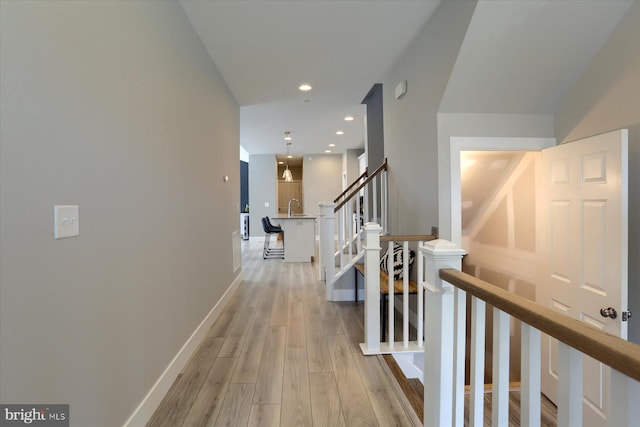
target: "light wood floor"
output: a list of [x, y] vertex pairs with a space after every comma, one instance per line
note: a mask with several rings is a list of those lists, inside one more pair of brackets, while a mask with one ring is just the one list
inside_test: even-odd
[[[358, 344], [364, 340], [363, 304], [350, 302], [334, 303], [325, 301], [325, 284], [317, 280], [317, 265], [313, 263], [285, 263], [280, 259], [262, 260], [262, 242], [243, 242], [242, 255], [243, 282], [212, 327], [191, 360], [176, 380], [150, 421], [148, 426], [358, 426], [421, 426], [424, 389], [418, 380], [406, 380], [391, 357], [362, 356]], [[542, 425], [555, 426], [555, 408], [543, 395]], [[510, 426], [519, 426], [519, 392], [510, 394]], [[485, 425], [490, 425], [491, 401], [489, 393], [485, 397]]]
[[381, 356], [362, 356], [358, 345], [363, 339], [362, 304], [325, 302], [325, 284], [317, 280], [317, 265], [306, 263], [285, 263], [281, 260], [262, 260], [261, 242], [243, 242], [243, 281], [227, 306], [213, 325], [199, 348], [173, 385], [148, 424], [154, 426], [410, 426], [421, 424]]

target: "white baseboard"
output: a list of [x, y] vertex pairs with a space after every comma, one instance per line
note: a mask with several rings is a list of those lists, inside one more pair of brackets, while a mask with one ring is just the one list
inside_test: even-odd
[[124, 424], [124, 427], [143, 427], [146, 425], [177, 377], [196, 350], [210, 328], [228, 302], [236, 289], [242, 281], [242, 271], [234, 280], [222, 297], [205, 317], [185, 343], [167, 367], [129, 418]]
[[[336, 302], [343, 301], [354, 301], [354, 292], [353, 288], [351, 289], [334, 289], [333, 293], [333, 297], [332, 301]], [[360, 288], [358, 291], [358, 299], [359, 301], [363, 300], [364, 296], [363, 292]]]
[[[421, 356], [417, 353], [393, 353], [394, 358], [406, 377], [409, 378], [416, 378], [423, 382], [423, 368], [424, 351]], [[416, 359], [422, 359], [422, 363], [417, 365]]]

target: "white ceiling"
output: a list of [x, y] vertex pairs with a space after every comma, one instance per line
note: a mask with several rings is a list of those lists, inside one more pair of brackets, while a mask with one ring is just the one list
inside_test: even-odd
[[[284, 153], [283, 131], [292, 131], [292, 154], [315, 154], [324, 152], [330, 143], [336, 143], [333, 153], [341, 153], [347, 148], [363, 148], [364, 130], [363, 107], [360, 103], [374, 83], [378, 83], [396, 62], [438, 7], [440, 0], [254, 0], [180, 0], [187, 15], [241, 107], [240, 145], [251, 154]], [[479, 0], [475, 9], [439, 108], [440, 113], [469, 113], [554, 114], [560, 110], [566, 97], [633, 2], [628, 0]], [[301, 93], [297, 88], [301, 82], [308, 82], [315, 88], [309, 93]], [[342, 119], [350, 114], [357, 119], [349, 124]], [[343, 130], [345, 134], [337, 137], [336, 130]]]
[[[366, 1], [270, 0], [264, 1], [180, 0], [184, 10], [241, 107], [241, 145], [250, 155], [284, 152], [283, 132], [289, 130], [293, 137], [291, 151], [299, 154], [323, 153], [330, 143], [337, 143], [334, 152], [341, 153], [346, 148], [363, 147], [364, 129], [362, 101], [373, 84], [377, 82], [398, 59], [439, 4], [441, 0], [386, 0]], [[313, 90], [305, 95], [296, 88], [303, 82], [311, 83]], [[357, 119], [347, 124], [342, 118], [350, 114]], [[346, 133], [339, 137], [334, 133], [341, 129]]]

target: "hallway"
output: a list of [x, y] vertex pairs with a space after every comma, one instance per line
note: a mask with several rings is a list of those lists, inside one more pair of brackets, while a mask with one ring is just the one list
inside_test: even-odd
[[285, 263], [280, 260], [262, 260], [262, 242], [243, 242], [242, 253], [243, 281], [227, 306], [212, 326], [202, 344], [174, 383], [147, 426], [301, 426], [400, 426], [421, 425], [381, 356], [362, 356], [358, 345], [363, 339], [362, 304], [326, 302], [324, 295], [324, 283], [317, 280], [317, 264]]

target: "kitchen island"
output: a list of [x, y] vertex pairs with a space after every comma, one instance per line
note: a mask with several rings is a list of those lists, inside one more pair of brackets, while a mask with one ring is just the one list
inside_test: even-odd
[[285, 248], [284, 257], [284, 262], [311, 262], [315, 255], [315, 216], [303, 214], [292, 214], [291, 216], [285, 215], [278, 215], [270, 217], [273, 223], [279, 223], [283, 230], [284, 248]]

